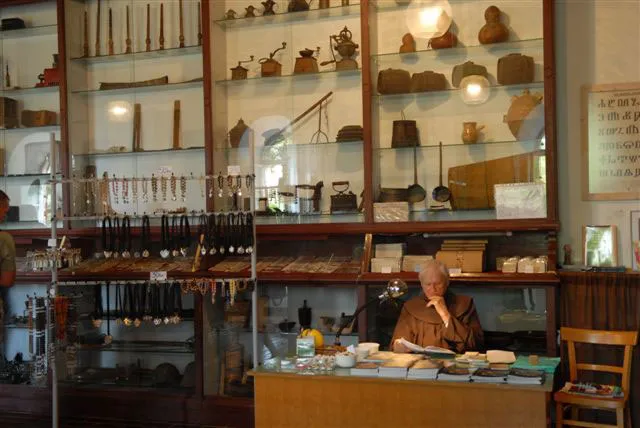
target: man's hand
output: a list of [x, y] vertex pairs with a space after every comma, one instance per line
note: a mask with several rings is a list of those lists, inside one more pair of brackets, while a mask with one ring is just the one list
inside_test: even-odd
[[393, 345], [393, 352], [398, 353], [409, 353], [410, 351], [410, 349], [400, 342], [398, 341], [400, 340], [396, 340]]
[[427, 304], [427, 307], [434, 307], [438, 314], [441, 318], [444, 323], [448, 325], [451, 317], [445, 302], [444, 297], [440, 296], [433, 296]]

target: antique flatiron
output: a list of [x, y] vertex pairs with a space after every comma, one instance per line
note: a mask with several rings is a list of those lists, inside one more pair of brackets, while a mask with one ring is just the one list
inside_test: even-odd
[[349, 181], [334, 181], [332, 184], [332, 189], [338, 193], [330, 196], [331, 200], [330, 210], [331, 214], [353, 212], [358, 212], [357, 197], [353, 192], [349, 191]]

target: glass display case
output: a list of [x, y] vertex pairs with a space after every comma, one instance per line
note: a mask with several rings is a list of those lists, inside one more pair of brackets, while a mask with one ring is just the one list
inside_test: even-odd
[[307, 2], [267, 1], [256, 9], [246, 1], [228, 0], [211, 3], [211, 35], [214, 160], [216, 171], [235, 165], [244, 170], [250, 165], [255, 165], [256, 176], [255, 203], [258, 224], [291, 224], [356, 223], [363, 222], [361, 194], [365, 185], [363, 162], [364, 158], [362, 96], [362, 71], [360, 17], [360, 6], [357, 1], [347, 5], [312, 3], [310, 7]]
[[[543, 1], [503, 2], [446, 0], [429, 2], [402, 2], [379, 0], [370, 5], [369, 25], [372, 29], [371, 42], [372, 100], [373, 188], [375, 205], [374, 221], [414, 221], [425, 222], [547, 218], [547, 172], [545, 112], [545, 51], [551, 42], [544, 40]], [[386, 215], [392, 206], [394, 202], [397, 209], [394, 214]]]
[[194, 0], [176, 1], [162, 3], [75, 1], [65, 3], [69, 110], [70, 191], [73, 195], [67, 215], [77, 220], [116, 214], [140, 217], [147, 213], [156, 224], [161, 213], [203, 212], [206, 208], [202, 195], [205, 184], [204, 170], [205, 122], [204, 116], [202, 39], [200, 3]]
[[2, 60], [2, 80], [1, 84], [2, 112], [0, 119], [1, 152], [0, 156], [1, 178], [0, 187], [10, 198], [11, 207], [3, 227], [5, 229], [49, 228], [51, 202], [50, 187], [46, 184], [52, 169], [50, 134], [59, 143], [61, 139], [60, 124], [60, 75], [58, 67], [58, 28], [55, 2], [0, 7], [0, 18], [4, 21], [0, 34], [0, 56]]

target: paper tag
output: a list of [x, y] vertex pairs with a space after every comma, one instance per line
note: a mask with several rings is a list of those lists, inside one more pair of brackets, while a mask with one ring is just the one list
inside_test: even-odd
[[159, 166], [157, 170], [157, 175], [161, 176], [162, 175], [170, 175], [173, 171], [173, 170], [171, 166]]
[[392, 273], [392, 268], [389, 266], [383, 266], [381, 269], [381, 273], [386, 274]]
[[57, 247], [57, 240], [53, 238], [49, 238], [48, 241], [48, 247], [52, 247], [53, 248]]
[[239, 165], [228, 165], [227, 168], [227, 175], [232, 176], [236, 176], [241, 174], [241, 169]]
[[154, 271], [150, 272], [150, 280], [153, 281], [162, 281], [167, 280], [167, 272], [165, 271]]
[[449, 273], [452, 274], [462, 274], [462, 269], [460, 268], [449, 268]]

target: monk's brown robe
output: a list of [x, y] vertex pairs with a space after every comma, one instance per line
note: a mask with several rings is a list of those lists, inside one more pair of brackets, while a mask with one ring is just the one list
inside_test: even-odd
[[447, 328], [434, 307], [426, 307], [428, 300], [423, 293], [407, 301], [403, 307], [395, 328], [392, 343], [402, 337], [411, 342], [424, 347], [429, 346], [436, 346], [453, 350], [458, 353], [478, 350], [483, 347], [483, 333], [473, 299], [467, 296], [448, 293], [444, 296], [451, 317]]

